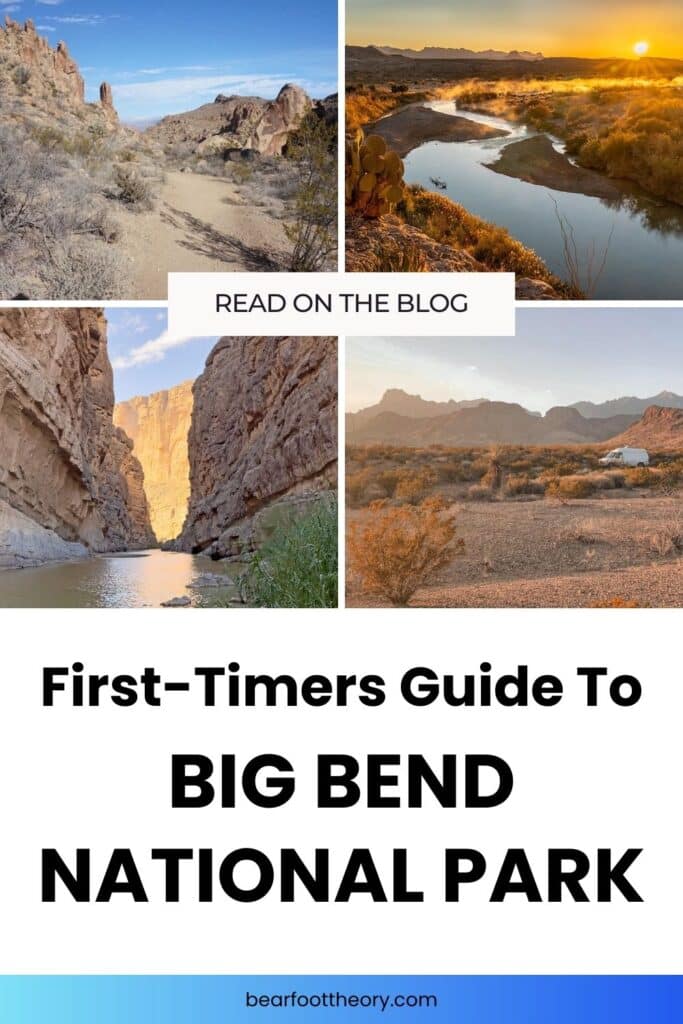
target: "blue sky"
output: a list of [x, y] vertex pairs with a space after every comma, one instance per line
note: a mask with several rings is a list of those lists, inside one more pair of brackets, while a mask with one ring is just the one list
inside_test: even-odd
[[493, 338], [347, 339], [347, 409], [352, 412], [377, 402], [386, 388], [396, 387], [432, 400], [485, 398], [518, 403], [529, 409], [545, 412], [550, 407], [585, 400], [598, 402], [626, 395], [650, 397], [665, 389], [683, 395], [683, 309], [633, 309], [557, 308], [524, 310], [517, 311], [517, 336], [513, 338]]
[[31, 18], [53, 46], [62, 38], [80, 67], [86, 82], [87, 99], [97, 99], [100, 81], [112, 83], [115, 104], [123, 121], [147, 120], [182, 111], [213, 100], [219, 92], [273, 97], [287, 80], [299, 83], [317, 98], [336, 91], [337, 0], [295, 0], [294, 4], [275, 0], [260, 0], [256, 3], [231, 0], [167, 0], [163, 3], [152, 3], [147, 0], [121, 0], [105, 3], [100, 0], [12, 0], [0, 4], [0, 11], [9, 11], [13, 19], [21, 21]]
[[108, 324], [108, 351], [114, 370], [114, 384], [116, 401], [123, 401], [138, 395], [146, 395], [169, 388], [189, 379], [194, 379], [203, 371], [207, 357], [218, 338], [173, 338], [167, 332], [167, 312], [162, 309], [131, 308], [107, 308], [105, 312]]

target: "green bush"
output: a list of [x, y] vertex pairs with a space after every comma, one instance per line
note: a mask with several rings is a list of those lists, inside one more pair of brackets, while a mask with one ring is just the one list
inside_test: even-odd
[[277, 528], [270, 540], [254, 555], [241, 583], [243, 597], [248, 604], [259, 607], [282, 608], [337, 607], [338, 580], [337, 507], [336, 497], [329, 496], [318, 501], [308, 513]]

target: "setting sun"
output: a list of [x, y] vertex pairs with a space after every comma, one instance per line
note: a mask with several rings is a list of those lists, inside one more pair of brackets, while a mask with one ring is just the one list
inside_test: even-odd
[[644, 56], [648, 52], [649, 48], [649, 43], [646, 41], [639, 41], [634, 44], [633, 49], [637, 56]]

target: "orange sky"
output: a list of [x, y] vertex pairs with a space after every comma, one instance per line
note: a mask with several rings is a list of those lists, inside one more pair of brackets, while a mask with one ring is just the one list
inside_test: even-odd
[[648, 3], [623, 0], [499, 0], [431, 0], [426, 5], [417, 0], [347, 0], [347, 41], [352, 44], [372, 43], [419, 49], [425, 45], [460, 46], [477, 50], [491, 48], [504, 50], [517, 49], [541, 51], [547, 56], [632, 57], [634, 44], [640, 40], [649, 41], [649, 56], [683, 58], [683, 0], [652, 0]]

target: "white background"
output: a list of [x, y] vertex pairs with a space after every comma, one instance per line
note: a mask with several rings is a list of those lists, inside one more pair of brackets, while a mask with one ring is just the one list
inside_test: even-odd
[[[183, 610], [2, 612], [3, 660], [0, 772], [4, 825], [0, 850], [1, 972], [457, 973], [680, 972], [683, 956], [674, 931], [683, 910], [680, 879], [681, 679], [678, 611], [404, 611], [288, 612]], [[294, 905], [281, 905], [275, 895], [250, 906], [232, 903], [217, 889], [214, 904], [197, 905], [191, 882], [180, 905], [162, 903], [161, 865], [149, 863], [145, 852], [154, 846], [213, 846], [218, 854], [246, 845], [274, 852], [293, 845], [305, 856], [317, 846], [333, 848], [333, 877], [344, 869], [344, 855], [354, 846], [370, 846], [382, 871], [392, 847], [409, 847], [412, 885], [427, 890], [425, 904], [374, 904], [364, 895], [345, 905], [314, 904], [304, 892]], [[186, 678], [195, 666], [239, 661], [244, 671], [294, 674], [380, 673], [387, 681], [388, 701], [380, 708], [203, 709], [185, 694], [169, 695], [167, 708], [42, 708], [42, 666], [79, 660], [92, 672], [138, 672], [151, 664], [166, 678]], [[501, 808], [488, 810], [314, 810], [314, 757], [318, 753], [493, 753], [508, 760], [516, 777], [513, 795]], [[450, 845], [480, 848], [493, 865], [507, 847], [526, 847], [543, 889], [545, 851], [549, 846], [645, 848], [629, 875], [645, 903], [529, 904], [520, 896], [497, 905], [487, 902], [493, 878], [473, 886], [461, 904], [441, 902], [442, 850]], [[250, 756], [273, 751], [288, 756], [297, 769], [298, 789], [293, 801], [280, 810], [260, 810], [242, 802], [238, 809], [172, 810], [170, 806], [170, 754], [176, 752]], [[486, 658], [498, 674], [527, 662], [533, 675], [552, 671], [565, 681], [567, 696], [556, 709], [411, 708], [400, 700], [397, 681], [406, 669], [421, 664], [460, 676]], [[116, 895], [110, 904], [75, 904], [67, 894], [52, 906], [40, 903], [40, 850], [53, 845], [66, 857], [79, 846], [92, 847], [95, 879], [113, 846], [133, 847], [152, 901], [147, 906]], [[578, 664], [599, 664], [640, 677], [645, 695], [636, 709], [586, 709], [575, 669]]]

